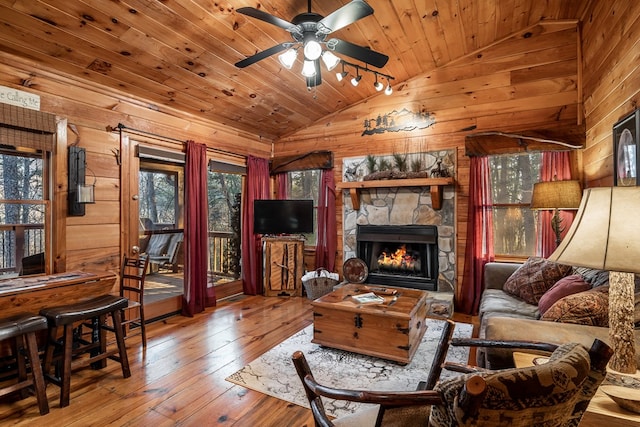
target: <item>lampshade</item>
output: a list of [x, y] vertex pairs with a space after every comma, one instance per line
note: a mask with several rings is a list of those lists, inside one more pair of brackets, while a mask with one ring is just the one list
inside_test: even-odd
[[612, 271], [640, 273], [640, 228], [638, 224], [638, 216], [640, 212], [640, 187], [614, 187], [610, 188], [594, 188], [585, 190], [579, 210], [563, 241], [548, 259], [564, 264]]
[[640, 186], [629, 187], [595, 188], [585, 190], [579, 210], [571, 226], [564, 239], [548, 259], [562, 264], [586, 267], [609, 271], [609, 340], [614, 352], [610, 364], [611, 369], [625, 373], [634, 373], [637, 368], [635, 360], [634, 317], [634, 273], [640, 273], [640, 227], [638, 227], [638, 216], [640, 212]]
[[551, 210], [555, 209], [566, 210], [576, 210], [580, 205], [582, 194], [579, 181], [575, 180], [566, 180], [564, 181], [553, 181], [541, 182], [534, 184], [531, 205], [531, 209], [546, 210]]

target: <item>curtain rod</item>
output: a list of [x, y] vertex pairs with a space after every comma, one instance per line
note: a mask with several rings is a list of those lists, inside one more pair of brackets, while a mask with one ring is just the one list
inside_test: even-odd
[[[127, 130], [132, 132], [151, 136], [170, 141], [179, 142], [177, 143], [185, 144], [187, 141], [174, 138], [150, 132], [129, 127], [119, 122], [115, 128], [111, 126], [107, 126], [107, 129], [109, 132], [118, 130], [120, 132], [123, 130]], [[214, 148], [207, 147], [207, 149], [215, 152], [244, 159], [246, 159], [246, 156], [235, 153], [225, 150]]]

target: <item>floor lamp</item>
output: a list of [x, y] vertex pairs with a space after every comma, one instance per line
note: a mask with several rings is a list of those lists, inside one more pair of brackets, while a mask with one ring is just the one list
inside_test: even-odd
[[561, 234], [564, 230], [559, 212], [561, 210], [577, 210], [580, 204], [582, 193], [579, 181], [575, 180], [567, 180], [561, 181], [553, 180], [534, 184], [530, 209], [541, 210], [553, 210], [554, 212], [551, 222], [551, 225], [556, 238], [556, 247], [560, 244], [561, 238]]
[[569, 230], [560, 245], [547, 259], [563, 264], [593, 268], [609, 271], [609, 337], [614, 353], [609, 365], [611, 369], [623, 373], [635, 373], [637, 368], [635, 360], [634, 320], [634, 273], [640, 273], [640, 227], [637, 222], [640, 211], [640, 187], [613, 187], [585, 189], [579, 210]]

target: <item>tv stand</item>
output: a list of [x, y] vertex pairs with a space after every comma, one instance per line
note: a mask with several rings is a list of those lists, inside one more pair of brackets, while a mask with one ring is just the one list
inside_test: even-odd
[[263, 237], [262, 239], [264, 258], [264, 296], [302, 296], [302, 277], [304, 273], [304, 237], [296, 236]]

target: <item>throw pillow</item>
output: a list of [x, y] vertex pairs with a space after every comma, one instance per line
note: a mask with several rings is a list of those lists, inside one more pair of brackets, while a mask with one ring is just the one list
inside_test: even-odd
[[590, 290], [567, 296], [559, 300], [548, 309], [541, 318], [541, 320], [568, 323], [607, 327], [609, 322], [608, 309], [608, 300], [609, 286], [601, 286]]
[[503, 286], [503, 290], [509, 294], [522, 299], [527, 303], [537, 305], [542, 295], [552, 287], [557, 281], [571, 273], [573, 267], [566, 265], [560, 264], [537, 257], [531, 257], [508, 278]]
[[591, 285], [585, 281], [581, 275], [577, 274], [574, 275], [566, 276], [554, 284], [539, 300], [538, 306], [541, 316], [557, 301], [566, 296], [589, 290], [591, 289]]

